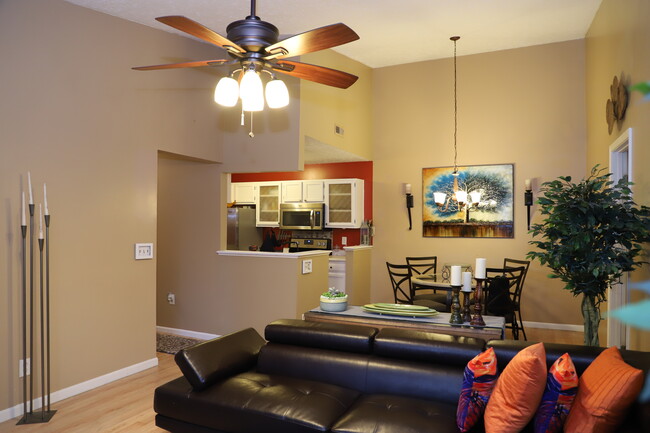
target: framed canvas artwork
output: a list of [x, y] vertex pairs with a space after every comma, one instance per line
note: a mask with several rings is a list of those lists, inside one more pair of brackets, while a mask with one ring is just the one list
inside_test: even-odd
[[514, 174], [514, 164], [494, 165], [459, 166], [456, 175], [453, 167], [423, 168], [422, 174], [423, 208], [423, 237], [469, 237], [514, 238], [513, 182]]

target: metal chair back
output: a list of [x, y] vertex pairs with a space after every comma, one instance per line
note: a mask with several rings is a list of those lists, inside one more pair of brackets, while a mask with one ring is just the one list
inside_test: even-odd
[[412, 275], [410, 265], [392, 264], [386, 261], [387, 268], [391, 283], [392, 288], [394, 295], [394, 303], [412, 304], [412, 299], [411, 277]]

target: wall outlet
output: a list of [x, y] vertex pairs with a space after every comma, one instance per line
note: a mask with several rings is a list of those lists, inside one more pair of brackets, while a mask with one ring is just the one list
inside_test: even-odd
[[310, 259], [306, 260], [303, 260], [302, 265], [302, 274], [307, 274], [312, 272], [312, 260]]
[[135, 260], [153, 259], [153, 243], [135, 243]]
[[167, 298], [168, 303], [171, 305], [175, 305], [175, 294], [171, 293], [168, 293]]
[[341, 242], [343, 246], [347, 246], [347, 238], [348, 237], [344, 236], [343, 235], [342, 240]]
[[[19, 362], [19, 378], [21, 378], [25, 375], [24, 362], [23, 364], [24, 359], [20, 359]], [[26, 363], [27, 368], [26, 369], [27, 373], [26, 374], [29, 375], [31, 374], [31, 358], [27, 358]]]

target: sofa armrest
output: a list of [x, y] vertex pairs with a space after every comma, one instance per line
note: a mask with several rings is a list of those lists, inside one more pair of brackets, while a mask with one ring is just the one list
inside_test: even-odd
[[228, 335], [204, 342], [176, 353], [175, 360], [181, 371], [195, 391], [203, 390], [217, 381], [251, 369], [256, 363], [260, 348], [265, 344], [265, 340], [251, 327]]

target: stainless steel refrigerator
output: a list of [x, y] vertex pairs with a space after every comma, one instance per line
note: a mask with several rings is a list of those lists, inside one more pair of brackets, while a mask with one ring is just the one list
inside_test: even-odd
[[262, 245], [262, 229], [256, 227], [256, 218], [255, 209], [251, 208], [229, 208], [227, 216], [227, 249], [232, 250], [249, 250], [249, 246], [254, 245], [258, 247]]

